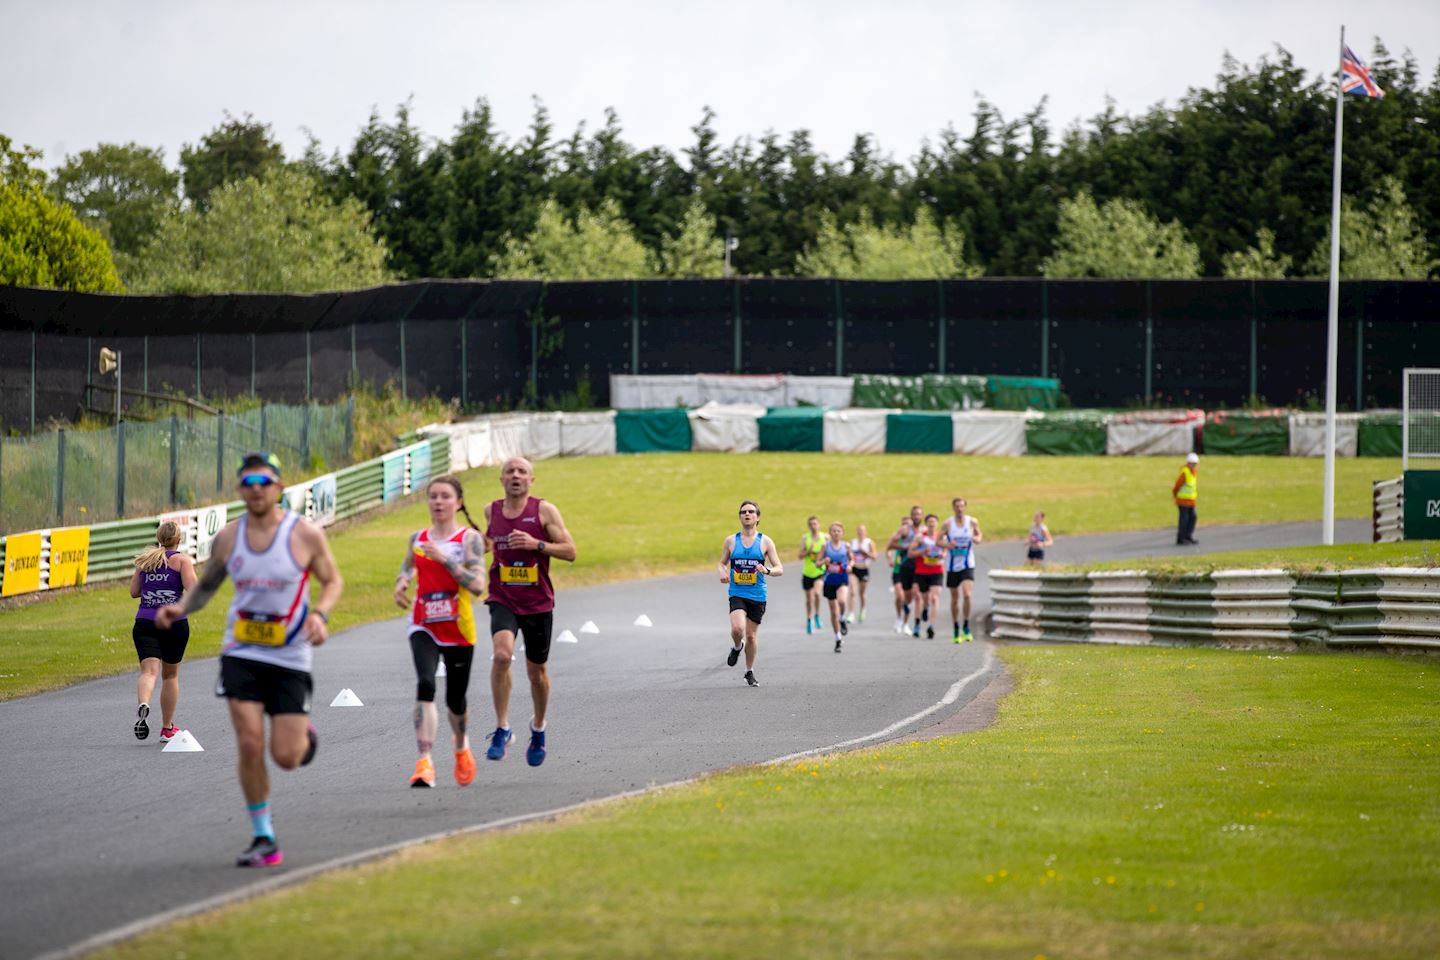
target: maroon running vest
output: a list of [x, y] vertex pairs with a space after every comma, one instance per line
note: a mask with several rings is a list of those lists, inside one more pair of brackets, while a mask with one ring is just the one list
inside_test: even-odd
[[504, 500], [496, 500], [491, 505], [489, 522], [486, 534], [493, 546], [493, 557], [489, 572], [489, 593], [486, 602], [498, 603], [517, 615], [540, 614], [554, 609], [554, 591], [549, 575], [549, 556], [532, 550], [511, 550], [507, 544], [511, 530], [522, 531], [542, 541], [547, 540], [540, 516], [541, 499], [530, 497], [520, 516], [512, 520], [504, 516]]

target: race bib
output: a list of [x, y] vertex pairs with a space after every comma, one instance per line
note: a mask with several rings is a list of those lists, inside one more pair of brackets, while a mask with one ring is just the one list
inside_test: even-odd
[[425, 625], [436, 623], [457, 621], [458, 617], [458, 594], [454, 592], [435, 592], [422, 595], [418, 598], [420, 610], [420, 622]]
[[845, 568], [842, 562], [829, 561], [827, 565], [827, 572], [831, 574], [839, 574], [845, 572]]
[[733, 575], [733, 582], [738, 585], [757, 585], [757, 574], [754, 572], [743, 572], [736, 570]]
[[518, 561], [512, 564], [499, 567], [501, 583], [518, 586], [523, 585], [530, 586], [537, 585], [539, 580], [539, 570], [537, 566]]
[[240, 643], [270, 646], [283, 646], [286, 640], [285, 617], [280, 614], [261, 613], [241, 610], [237, 612], [237, 616], [234, 626], [234, 637]]

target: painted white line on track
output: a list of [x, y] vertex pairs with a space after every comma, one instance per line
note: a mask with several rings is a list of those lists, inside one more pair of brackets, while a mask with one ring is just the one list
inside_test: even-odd
[[[241, 888], [168, 910], [95, 935], [64, 948], [39, 955], [35, 960], [70, 960], [128, 940], [171, 923], [238, 903], [293, 886], [322, 874], [375, 861], [412, 847], [450, 838], [482, 833], [554, 818], [601, 804], [642, 796], [695, 783], [719, 771], [624, 792], [535, 813], [528, 813], [415, 838], [336, 858], [269, 877]], [[761, 762], [753, 766], [773, 766], [819, 754], [832, 753], [885, 738], [955, 702], [970, 683], [989, 672], [993, 664], [993, 648], [987, 642], [984, 660], [976, 670], [954, 683], [940, 700], [925, 709], [869, 735]]]

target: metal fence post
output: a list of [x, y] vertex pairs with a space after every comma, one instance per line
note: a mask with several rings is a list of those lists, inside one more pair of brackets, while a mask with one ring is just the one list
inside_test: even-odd
[[640, 349], [638, 289], [638, 280], [631, 279], [631, 286], [631, 373], [636, 375], [640, 373], [639, 355]]
[[1144, 371], [1144, 395], [1147, 406], [1152, 403], [1153, 395], [1153, 330], [1152, 307], [1152, 280], [1146, 279], [1145, 284], [1145, 290], [1146, 308], [1145, 312]]
[[222, 408], [219, 412], [217, 419], [217, 450], [216, 473], [216, 490], [218, 494], [223, 490], [224, 474], [225, 426], [225, 414]]
[[202, 335], [198, 331], [195, 335], [195, 396], [198, 400], [202, 395], [201, 369], [202, 365]]
[[268, 450], [268, 422], [266, 405], [262, 402], [260, 406], [260, 449], [264, 450]]
[[937, 295], [938, 351], [938, 373], [944, 374], [946, 369], [946, 330], [947, 322], [944, 283], [944, 279], [937, 279], [936, 283]]
[[832, 281], [834, 291], [835, 307], [835, 344], [836, 348], [835, 363], [835, 376], [844, 376], [844, 317], [843, 294], [840, 280], [836, 279]]
[[251, 332], [250, 338], [251, 356], [250, 389], [250, 394], [252, 401], [256, 396], [256, 358], [257, 352], [256, 335]]
[[36, 427], [36, 332], [32, 329], [31, 344], [30, 382], [30, 390], [29, 433], [34, 434]]
[[353, 322], [350, 327], [350, 388], [353, 390], [358, 388], [358, 368], [356, 338], [356, 326]]
[[57, 525], [64, 525], [64, 484], [65, 462], [66, 434], [65, 429], [58, 429], [57, 434], [57, 461], [55, 495], [56, 521]]
[[1258, 321], [1256, 287], [1256, 279], [1250, 279], [1250, 356], [1249, 399], [1257, 398], [1258, 390]]
[[1364, 408], [1363, 388], [1364, 378], [1364, 321], [1362, 308], [1361, 314], [1356, 317], [1356, 396], [1354, 406], [1355, 412], [1361, 412]]
[[402, 315], [399, 322], [400, 359], [401, 363], [401, 377], [402, 399], [408, 400], [408, 380], [405, 325], [405, 319]]
[[733, 299], [732, 308], [734, 331], [734, 358], [733, 363], [734, 373], [742, 373], [742, 320], [740, 287], [738, 281], [732, 280]]
[[311, 340], [312, 336], [311, 331], [307, 330], [305, 334], [305, 343], [306, 347], [305, 360], [305, 399], [307, 404], [311, 401], [312, 395], [312, 349]]
[[1050, 322], [1048, 306], [1048, 279], [1041, 278], [1041, 352], [1040, 375], [1043, 379], [1049, 376], [1049, 342]]
[[355, 397], [353, 393], [348, 397], [345, 426], [345, 456], [353, 459], [354, 429]]
[[173, 507], [178, 501], [178, 417], [173, 411], [170, 417], [170, 467], [169, 490], [169, 502]]
[[468, 395], [467, 370], [468, 366], [467, 345], [467, 320], [462, 317], [459, 321], [460, 349], [461, 410], [468, 408]]
[[142, 389], [148, 391], [148, 334], [142, 338]]
[[87, 413], [93, 402], [93, 394], [91, 386], [91, 378], [95, 369], [93, 354], [93, 337], [87, 336], [87, 354], [84, 399], [84, 403]]
[[311, 406], [308, 402], [303, 408], [301, 442], [302, 469], [307, 469], [311, 459], [310, 454]]
[[125, 424], [123, 420], [116, 423], [116, 519], [123, 519], [125, 511]]

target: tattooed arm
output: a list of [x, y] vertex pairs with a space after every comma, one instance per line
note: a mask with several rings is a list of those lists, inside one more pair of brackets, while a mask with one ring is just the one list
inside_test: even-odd
[[416, 541], [419, 535], [415, 533], [411, 537], [400, 566], [400, 570], [397, 576], [394, 589], [394, 600], [400, 608], [405, 609], [409, 607], [408, 590], [409, 585], [415, 574], [414, 554]]

